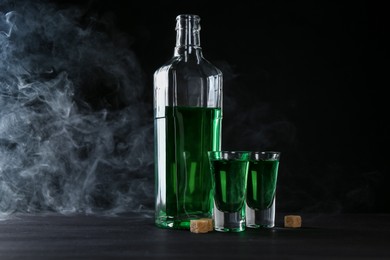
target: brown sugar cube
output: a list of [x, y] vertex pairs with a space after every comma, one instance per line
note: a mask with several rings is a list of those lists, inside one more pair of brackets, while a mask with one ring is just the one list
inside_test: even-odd
[[209, 223], [210, 223], [208, 219], [198, 219], [196, 220], [190, 220], [190, 231], [194, 233], [206, 233], [210, 231]]
[[301, 227], [302, 221], [301, 216], [297, 215], [286, 215], [284, 218], [284, 226], [290, 228], [297, 228]]
[[206, 220], [208, 224], [208, 231], [213, 231], [213, 222], [212, 218], [202, 218], [199, 220]]

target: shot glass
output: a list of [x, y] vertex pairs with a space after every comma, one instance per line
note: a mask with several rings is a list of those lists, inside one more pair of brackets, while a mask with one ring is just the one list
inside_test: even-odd
[[260, 152], [251, 152], [247, 182], [246, 207], [246, 226], [252, 228], [272, 228], [275, 224], [275, 209], [276, 191], [278, 171], [279, 166], [280, 152], [272, 151], [264, 151]]
[[212, 151], [208, 153], [211, 171], [214, 203], [214, 210], [213, 214], [214, 220], [214, 230], [222, 232], [240, 232], [245, 230], [245, 200], [249, 162], [250, 152], [244, 151]]

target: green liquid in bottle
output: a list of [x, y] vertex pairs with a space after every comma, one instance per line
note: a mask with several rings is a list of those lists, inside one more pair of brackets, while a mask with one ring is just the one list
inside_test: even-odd
[[248, 165], [248, 161], [232, 160], [217, 160], [211, 162], [213, 173], [215, 186], [214, 194], [215, 192], [214, 198], [216, 206], [219, 210], [223, 212], [230, 213], [238, 212], [243, 206], [245, 201], [245, 197]]
[[247, 195], [246, 199], [247, 205], [251, 208], [255, 210], [263, 210], [269, 208], [272, 204], [275, 195], [277, 179], [277, 175], [278, 171], [279, 161], [275, 160], [267, 160], [261, 161], [250, 161], [249, 168], [247, 188]]
[[[211, 192], [212, 184], [207, 151], [220, 149], [221, 109], [217, 108], [193, 107], [166, 107], [166, 118], [160, 118], [160, 126], [165, 125], [165, 150], [161, 152], [165, 154], [165, 172], [159, 172], [159, 174], [165, 174], [165, 183], [160, 185], [165, 187], [165, 194], [160, 195], [165, 198], [165, 209], [163, 206], [157, 214], [156, 224], [161, 227], [172, 228], [179, 228], [188, 229], [190, 225], [190, 220], [205, 217], [210, 218], [212, 213], [212, 196]], [[159, 121], [157, 125], [159, 128]]]

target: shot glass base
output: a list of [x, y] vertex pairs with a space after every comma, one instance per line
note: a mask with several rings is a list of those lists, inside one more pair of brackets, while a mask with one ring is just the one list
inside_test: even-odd
[[219, 227], [215, 227], [215, 231], [222, 232], [240, 232], [245, 231], [245, 225], [244, 227], [234, 228]]
[[214, 228], [216, 231], [223, 232], [240, 232], [245, 231], [246, 222], [242, 210], [238, 212], [232, 213], [228, 213], [222, 212], [218, 210], [215, 210], [214, 221]]
[[275, 198], [270, 208], [262, 210], [255, 210], [246, 205], [246, 226], [250, 228], [273, 228], [275, 225]]
[[262, 224], [263, 225], [255, 224], [250, 224], [245, 226], [249, 228], [255, 228], [253, 229], [260, 228], [272, 228], [275, 226], [271, 224], [270, 225], [266, 225]]

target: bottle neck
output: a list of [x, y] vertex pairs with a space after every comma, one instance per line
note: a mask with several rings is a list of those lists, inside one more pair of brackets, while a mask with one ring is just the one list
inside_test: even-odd
[[194, 54], [200, 57], [202, 56], [201, 48], [200, 43], [200, 20], [199, 16], [195, 15], [179, 15], [176, 19], [177, 23], [176, 24], [176, 33], [177, 31], [176, 44], [174, 54], [174, 56], [190, 55]]

